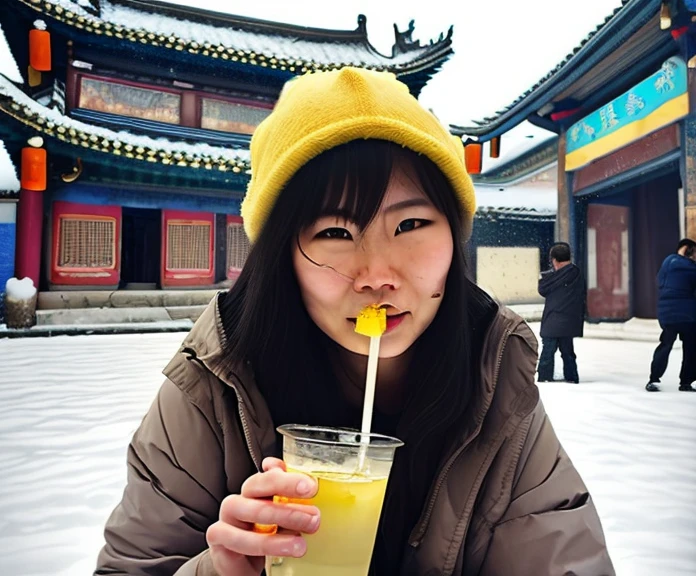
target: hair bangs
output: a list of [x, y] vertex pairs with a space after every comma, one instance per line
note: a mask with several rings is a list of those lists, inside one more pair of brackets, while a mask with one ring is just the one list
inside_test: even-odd
[[353, 141], [326, 151], [320, 157], [322, 161], [311, 161], [297, 173], [296, 178], [312, 184], [303, 190], [302, 208], [298, 224], [301, 229], [310, 225], [320, 218], [327, 216], [336, 216], [353, 222], [360, 230], [364, 230], [375, 217], [382, 203], [388, 187], [394, 165], [395, 145], [386, 141], [371, 140], [373, 141]]

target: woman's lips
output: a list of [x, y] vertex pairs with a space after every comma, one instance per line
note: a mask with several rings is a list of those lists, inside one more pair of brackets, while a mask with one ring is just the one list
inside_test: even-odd
[[405, 312], [400, 314], [391, 316], [387, 316], [387, 327], [386, 331], [389, 332], [396, 328], [402, 323], [405, 318], [407, 313]]

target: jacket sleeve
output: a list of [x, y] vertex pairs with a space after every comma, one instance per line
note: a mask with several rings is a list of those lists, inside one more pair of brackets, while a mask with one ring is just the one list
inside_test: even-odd
[[109, 518], [105, 530], [106, 544], [99, 554], [96, 575], [161, 576], [215, 576], [206, 548], [205, 531], [218, 517], [220, 503], [225, 494], [225, 487], [221, 437], [215, 430], [216, 423], [210, 421], [199, 408], [195, 406], [181, 390], [170, 381], [166, 381], [133, 438], [128, 449], [127, 463], [128, 467], [127, 484], [122, 499]]
[[671, 260], [671, 254], [663, 262], [658, 272], [657, 279], [657, 285], [659, 289], [664, 289], [667, 279], [667, 273]]
[[540, 401], [533, 414], [515, 476], [511, 502], [505, 514], [493, 528], [493, 534], [480, 576], [533, 576], [541, 574], [571, 576], [616, 576], [607, 550], [601, 524], [593, 502], [582, 480], [558, 440]]
[[538, 292], [542, 297], [546, 298], [551, 290], [553, 281], [553, 270], [548, 270], [542, 273], [538, 283]]

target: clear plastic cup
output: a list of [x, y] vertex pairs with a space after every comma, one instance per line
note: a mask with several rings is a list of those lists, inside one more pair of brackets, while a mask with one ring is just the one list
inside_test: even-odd
[[303, 558], [268, 558], [265, 571], [271, 576], [367, 576], [369, 569], [388, 478], [396, 449], [404, 444], [398, 439], [378, 434], [364, 434], [351, 430], [285, 424], [277, 429], [283, 436], [283, 458], [289, 471], [309, 474], [318, 480], [318, 493], [314, 498], [300, 502], [318, 506], [321, 513], [320, 529], [313, 535], [304, 535], [307, 543], [307, 552]]

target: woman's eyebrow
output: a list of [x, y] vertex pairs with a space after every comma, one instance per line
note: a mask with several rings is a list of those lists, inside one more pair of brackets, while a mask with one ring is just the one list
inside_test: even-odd
[[432, 203], [425, 198], [421, 198], [419, 197], [397, 202], [386, 207], [383, 210], [384, 213], [390, 213], [395, 212], [409, 208], [416, 207], [431, 207]]

